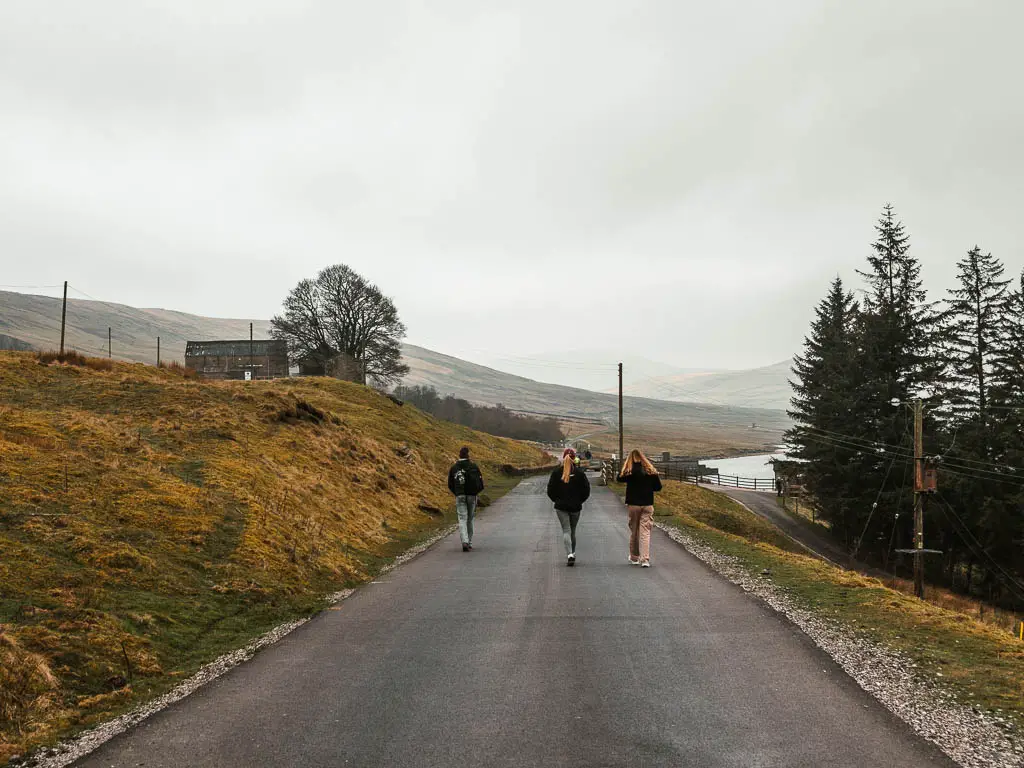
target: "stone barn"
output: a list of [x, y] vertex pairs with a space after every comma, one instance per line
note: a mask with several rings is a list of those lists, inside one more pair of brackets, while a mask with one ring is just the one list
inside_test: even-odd
[[255, 340], [251, 341], [247, 340], [187, 341], [185, 355], [185, 364], [187, 368], [194, 370], [203, 378], [243, 380], [280, 378], [289, 376], [288, 348], [285, 340]]

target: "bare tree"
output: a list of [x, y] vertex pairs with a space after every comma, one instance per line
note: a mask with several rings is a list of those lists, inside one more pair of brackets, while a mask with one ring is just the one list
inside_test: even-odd
[[336, 265], [324, 269], [312, 280], [304, 279], [285, 297], [283, 314], [271, 319], [271, 336], [288, 341], [290, 361], [318, 372], [364, 383], [373, 382], [385, 387], [396, 384], [410, 370], [401, 361], [401, 343], [406, 331], [392, 300], [346, 265]]

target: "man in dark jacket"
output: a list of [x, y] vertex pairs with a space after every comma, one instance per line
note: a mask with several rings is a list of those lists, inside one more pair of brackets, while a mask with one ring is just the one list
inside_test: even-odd
[[576, 557], [576, 530], [582, 509], [590, 494], [590, 485], [584, 470], [575, 463], [576, 456], [574, 449], [565, 449], [562, 464], [554, 469], [549, 479], [546, 493], [553, 503], [563, 534], [563, 540], [567, 555], [567, 565], [571, 567], [575, 565]]
[[472, 551], [473, 523], [479, 495], [484, 489], [484, 481], [479, 467], [469, 459], [469, 447], [461, 447], [459, 455], [459, 459], [450, 469], [448, 475], [448, 488], [455, 496], [459, 529], [463, 552]]

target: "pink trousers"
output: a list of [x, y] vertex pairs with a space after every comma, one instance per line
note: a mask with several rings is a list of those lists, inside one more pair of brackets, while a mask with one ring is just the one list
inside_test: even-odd
[[650, 560], [650, 541], [653, 524], [654, 506], [628, 506], [630, 533], [629, 554], [632, 559], [638, 559], [642, 562]]

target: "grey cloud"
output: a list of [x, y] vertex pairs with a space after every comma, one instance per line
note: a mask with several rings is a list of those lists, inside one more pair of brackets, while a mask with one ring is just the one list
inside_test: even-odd
[[[512, 354], [558, 351], [560, 319], [601, 326], [610, 358], [626, 345], [651, 358], [714, 367], [772, 363], [797, 350], [813, 306], [837, 272], [856, 282], [881, 204], [891, 200], [907, 225], [935, 298], [951, 283], [956, 259], [976, 242], [1003, 258], [1012, 273], [1024, 264], [1015, 227], [1022, 200], [1024, 109], [1016, 94], [1024, 57], [1016, 40], [1024, 10], [1017, 2], [668, 2], [339, 3], [266, 0], [202, 3], [69, 0], [63, 3], [5, 2], [0, 9], [0, 251], [6, 283], [50, 283], [62, 272], [105, 299], [219, 315], [270, 316], [288, 285], [330, 263], [347, 262], [395, 297], [415, 342], [440, 349], [485, 348], [499, 338]], [[245, 274], [248, 289], [227, 294], [216, 287]], [[679, 328], [704, 328], [698, 340], [679, 345]]]

